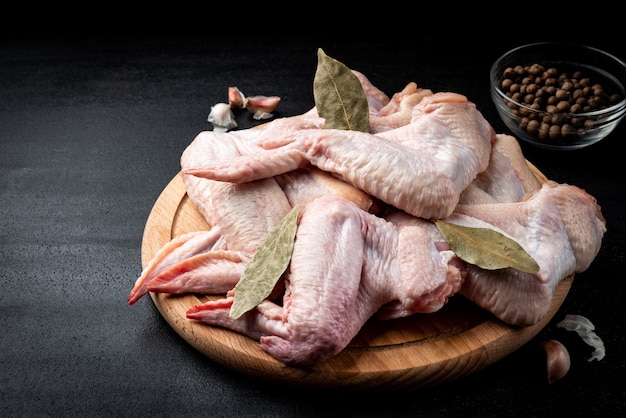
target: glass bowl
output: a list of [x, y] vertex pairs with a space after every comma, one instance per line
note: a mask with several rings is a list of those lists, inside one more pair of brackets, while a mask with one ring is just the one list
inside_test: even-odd
[[578, 149], [597, 143], [614, 130], [626, 113], [626, 64], [615, 56], [595, 48], [577, 44], [543, 42], [520, 46], [505, 53], [494, 62], [490, 70], [490, 85], [491, 97], [502, 120], [516, 138], [540, 147], [552, 149]]

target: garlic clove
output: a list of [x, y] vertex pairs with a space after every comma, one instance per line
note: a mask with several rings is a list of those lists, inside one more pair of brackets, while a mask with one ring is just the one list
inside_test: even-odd
[[564, 377], [569, 371], [571, 363], [569, 352], [563, 344], [556, 340], [547, 340], [540, 344], [545, 351], [546, 355], [547, 369], [548, 383], [551, 384]]
[[234, 109], [241, 109], [245, 108], [246, 99], [244, 95], [237, 87], [232, 86], [228, 88], [229, 106]]
[[280, 102], [281, 98], [277, 96], [253, 96], [245, 99], [245, 106], [248, 110], [254, 114], [253, 117], [258, 120], [271, 118], [273, 115], [272, 113], [276, 108]]
[[218, 103], [212, 107], [207, 119], [213, 126], [215, 131], [227, 131], [236, 128], [237, 124], [235, 120], [235, 117], [229, 105], [225, 103]]

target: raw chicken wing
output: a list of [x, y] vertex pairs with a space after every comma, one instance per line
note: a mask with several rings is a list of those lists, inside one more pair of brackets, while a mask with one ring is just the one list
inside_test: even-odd
[[239, 184], [283, 174], [311, 163], [324, 171], [330, 172], [359, 189], [415, 216], [439, 219], [449, 216], [457, 205], [462, 191], [488, 166], [492, 143], [495, 139], [495, 132], [466, 97], [453, 93], [437, 93], [423, 98], [413, 111], [413, 121], [407, 125], [375, 135], [362, 132], [328, 129], [302, 129], [261, 144], [267, 151], [246, 155], [220, 163], [185, 168], [183, 173], [213, 180]]
[[459, 289], [465, 276], [465, 265], [447, 247], [443, 238], [433, 223], [398, 212], [389, 221], [364, 211], [351, 202], [340, 197], [329, 196], [316, 199], [305, 205], [301, 214], [289, 270], [285, 277], [285, 293], [281, 304], [267, 300], [235, 321], [229, 315], [232, 296], [191, 308], [186, 317], [214, 325], [223, 326], [260, 340], [261, 347], [271, 355], [287, 364], [300, 366], [314, 364], [335, 355], [345, 348], [367, 320], [379, 311], [379, 316], [386, 319], [406, 316], [419, 312], [432, 312], [440, 309]]

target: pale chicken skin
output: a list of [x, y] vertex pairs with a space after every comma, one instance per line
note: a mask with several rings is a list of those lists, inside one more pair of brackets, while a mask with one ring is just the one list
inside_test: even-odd
[[194, 307], [188, 311], [187, 317], [209, 324], [226, 327], [259, 340], [262, 348], [276, 358], [290, 365], [303, 366], [317, 363], [337, 354], [347, 346], [369, 318], [376, 314], [381, 318], [388, 319], [437, 311], [461, 288], [465, 274], [465, 264], [450, 251], [437, 228], [433, 223], [399, 212], [390, 215], [390, 221], [365, 212], [353, 203], [340, 197], [328, 196], [318, 198], [306, 204], [301, 213], [291, 262], [285, 278], [285, 292], [281, 306], [268, 300], [236, 320], [228, 316], [233, 296]]
[[519, 326], [532, 325], [541, 319], [550, 307], [556, 286], [566, 277], [586, 270], [599, 252], [603, 236], [606, 231], [606, 222], [594, 197], [576, 186], [547, 181], [539, 190], [529, 193], [522, 201], [514, 203], [494, 204], [459, 205], [446, 221], [466, 226], [483, 227], [499, 231], [516, 241], [533, 257], [540, 267], [538, 274], [524, 273], [513, 269], [485, 270], [472, 265], [468, 266], [469, 273], [460, 293], [473, 302], [491, 312], [502, 321]]
[[[264, 350], [290, 366], [308, 366], [332, 357], [345, 348], [369, 318], [389, 319], [440, 310], [451, 296], [459, 293], [506, 323], [522, 326], [537, 323], [549, 308], [555, 288], [564, 277], [586, 270], [597, 254], [607, 225], [594, 198], [577, 187], [549, 182], [542, 186], [529, 168], [515, 138], [497, 134], [467, 97], [454, 93], [434, 93], [411, 83], [390, 98], [356, 71], [369, 105], [370, 133], [326, 129], [315, 108], [301, 115], [273, 120], [258, 128], [229, 132], [201, 132], [180, 157], [183, 179], [190, 199], [213, 228], [175, 238], [157, 253], [138, 278], [128, 299], [131, 305], [147, 292], [221, 294], [225, 297], [188, 309], [187, 318], [230, 329], [257, 339]], [[302, 205], [291, 263], [270, 297], [235, 321], [229, 316], [236, 285], [259, 244], [293, 206]], [[485, 270], [460, 260], [450, 249], [435, 224], [426, 219], [444, 219], [452, 223], [495, 229], [517, 241], [540, 264], [540, 272], [533, 275], [511, 269]]]
[[490, 159], [487, 169], [480, 173], [476, 177], [461, 194], [459, 204], [498, 203], [510, 203], [519, 201], [528, 193], [538, 190], [541, 184], [529, 166], [516, 139], [510, 135], [498, 134], [492, 147]]
[[267, 151], [242, 156], [221, 163], [184, 168], [183, 173], [217, 181], [243, 183], [271, 177], [291, 171], [310, 163], [344, 180], [358, 189], [410, 214], [427, 219], [441, 219], [450, 215], [458, 203], [462, 192], [488, 165], [492, 144], [495, 140], [495, 131], [466, 97], [455, 93], [437, 93], [424, 97], [413, 109], [413, 121], [407, 125], [375, 135], [363, 132], [327, 129], [301, 129], [260, 143]]
[[[132, 305], [148, 292], [179, 294], [193, 292], [207, 294], [218, 294], [225, 293], [236, 285], [248, 262], [267, 234], [293, 206], [307, 202], [321, 196], [334, 195], [342, 196], [354, 202], [363, 210], [375, 210], [372, 198], [367, 194], [315, 167], [307, 167], [272, 178], [241, 185], [209, 180], [192, 176], [184, 176], [188, 196], [210, 225], [216, 225], [209, 231], [203, 231], [178, 237], [165, 245], [142, 272], [131, 292], [128, 302]], [[181, 159], [183, 167], [191, 162], [208, 157], [218, 160], [227, 156], [238, 155], [244, 149], [255, 149], [254, 140], [260, 135], [268, 134], [262, 129], [239, 135], [205, 132], [198, 135], [185, 151]], [[287, 119], [270, 129], [274, 133], [292, 126], [301, 128], [309, 123], [309, 117]]]
[[[210, 231], [196, 231], [185, 234], [175, 238], [162, 247], [143, 270], [134, 285], [128, 298], [128, 305], [133, 304], [149, 291], [148, 287], [150, 282], [157, 278], [163, 273], [196, 255], [210, 251], [220, 246], [221, 232], [219, 228], [215, 228]], [[228, 291], [232, 286], [225, 289], [221, 288], [215, 290], [219, 292]]]
[[[269, 178], [246, 184], [237, 184], [210, 180], [183, 174], [183, 181], [190, 199], [210, 225], [219, 225], [229, 250], [241, 251], [251, 256], [270, 230], [288, 213], [291, 207], [283, 191], [273, 178]], [[184, 151], [181, 157], [181, 169], [191, 167], [206, 161], [226, 161], [247, 153], [254, 152], [258, 148], [253, 141], [264, 130], [244, 130], [236, 132], [201, 132]]]

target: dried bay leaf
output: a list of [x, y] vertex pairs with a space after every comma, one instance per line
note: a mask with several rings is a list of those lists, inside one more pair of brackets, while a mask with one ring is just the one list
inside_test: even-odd
[[369, 121], [369, 110], [366, 96], [361, 84], [355, 74], [344, 64], [326, 55], [320, 47], [318, 53], [318, 63], [313, 85], [314, 100], [319, 115], [325, 119], [325, 129], [338, 129], [369, 132], [370, 128]]
[[484, 269], [491, 270], [506, 268], [512, 268], [530, 274], [535, 274], [539, 271], [539, 267], [535, 260], [515, 241], [492, 229], [467, 227], [439, 220], [435, 223], [456, 255], [465, 261]]
[[236, 319], [262, 302], [273, 290], [277, 282], [285, 271], [291, 259], [294, 243], [300, 206], [296, 205], [281, 221], [276, 227], [269, 232], [265, 240], [260, 244], [251, 260], [246, 267], [239, 281], [235, 287], [234, 300], [229, 313], [231, 318]]

